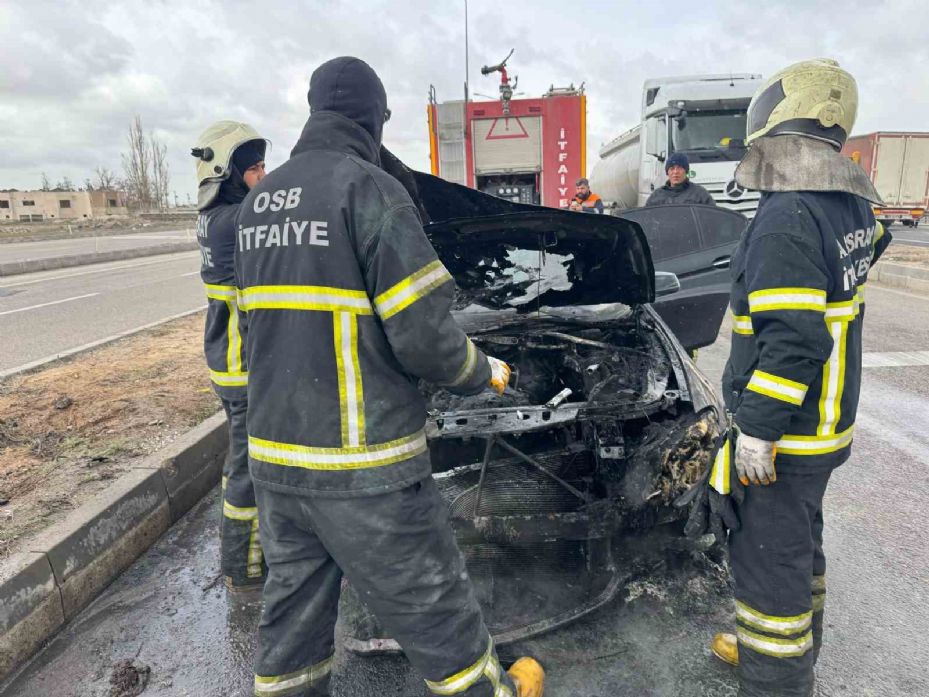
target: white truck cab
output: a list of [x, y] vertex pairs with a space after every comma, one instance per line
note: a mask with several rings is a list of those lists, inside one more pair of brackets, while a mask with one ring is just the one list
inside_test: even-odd
[[604, 145], [599, 152], [600, 158], [591, 175], [591, 187], [607, 204], [619, 209], [644, 206], [649, 194], [666, 183], [664, 164], [671, 152], [685, 153], [690, 163], [690, 179], [707, 189], [719, 206], [753, 217], [758, 204], [759, 193], [742, 190], [733, 179], [735, 168], [747, 149], [744, 143], [747, 108], [753, 95], [763, 80], [757, 73], [689, 76], [651, 79], [644, 82], [640, 124]]

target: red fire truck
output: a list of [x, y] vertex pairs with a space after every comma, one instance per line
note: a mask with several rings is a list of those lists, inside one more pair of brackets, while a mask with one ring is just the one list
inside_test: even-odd
[[428, 109], [431, 168], [433, 175], [512, 201], [561, 208], [566, 208], [574, 195], [576, 179], [586, 176], [586, 100], [583, 87], [551, 88], [539, 99], [513, 99], [516, 81], [511, 86], [505, 60], [498, 65], [482, 67], [482, 75], [501, 72], [500, 99], [496, 101], [455, 100], [438, 103], [431, 88]]

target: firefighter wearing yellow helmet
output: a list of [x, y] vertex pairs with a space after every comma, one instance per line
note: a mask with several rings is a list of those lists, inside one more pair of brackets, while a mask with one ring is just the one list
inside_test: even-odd
[[245, 422], [247, 405], [246, 388], [248, 376], [243, 337], [239, 322], [234, 278], [235, 216], [245, 195], [264, 177], [266, 141], [250, 125], [233, 121], [217, 121], [203, 132], [190, 152], [196, 159], [196, 173], [198, 185], [198, 210], [197, 234], [201, 253], [201, 274], [208, 301], [204, 347], [206, 360], [214, 390], [220, 398], [229, 424], [229, 449], [223, 471], [223, 512], [221, 526], [221, 566], [227, 587], [234, 591], [262, 587], [267, 571], [258, 534], [258, 518], [253, 487], [248, 468], [247, 435]]
[[870, 267], [891, 240], [875, 220], [869, 202], [881, 202], [863, 170], [839, 153], [854, 124], [858, 100], [856, 81], [833, 60], [819, 59], [797, 63], [777, 73], [756, 93], [748, 109], [747, 138], [750, 148], [737, 169], [736, 180], [744, 187], [761, 191], [760, 207], [732, 257], [732, 344], [721, 387], [732, 423], [708, 472], [707, 486], [692, 508], [687, 532], [693, 536], [726, 527], [735, 587], [737, 633], [716, 635], [711, 648], [719, 658], [738, 666], [741, 697], [812, 695], [814, 664], [821, 648], [826, 587], [826, 562], [822, 548], [824, 495], [830, 476], [850, 455], [859, 396], [865, 292]]

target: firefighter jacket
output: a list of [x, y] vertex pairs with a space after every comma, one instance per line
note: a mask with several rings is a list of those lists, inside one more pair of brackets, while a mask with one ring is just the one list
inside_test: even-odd
[[647, 200], [646, 206], [650, 206], [674, 204], [690, 204], [717, 205], [711, 195], [703, 186], [686, 179], [681, 184], [675, 185], [668, 183], [653, 192]]
[[205, 285], [208, 305], [204, 336], [204, 350], [214, 390], [223, 398], [231, 400], [244, 399], [246, 395], [247, 371], [243, 340], [240, 331], [234, 278], [235, 218], [238, 204], [220, 203], [200, 213], [197, 223], [197, 236], [201, 253], [201, 277]]
[[237, 217], [236, 275], [239, 305], [245, 315], [247, 353], [249, 357], [248, 416], [250, 470], [255, 480], [277, 491], [343, 497], [381, 493], [404, 487], [431, 475], [424, 427], [427, 407], [417, 387], [417, 377], [463, 395], [481, 391], [491, 379], [488, 361], [457, 325], [450, 314], [456, 286], [424, 234], [417, 210], [401, 183], [378, 167], [378, 146], [366, 130], [339, 114], [324, 111], [313, 113], [288, 162], [264, 178], [244, 201]]
[[601, 197], [597, 194], [590, 192], [587, 197], [583, 199], [576, 195], [573, 200], [575, 202], [581, 205], [582, 212], [587, 213], [593, 213], [602, 214], [604, 211], [604, 205]]
[[847, 460], [853, 438], [861, 377], [862, 332], [868, 271], [890, 241], [865, 200], [843, 192], [764, 193], [756, 215], [732, 256], [731, 309], [733, 313], [732, 348], [723, 379], [724, 398], [740, 430], [752, 436], [777, 443], [776, 471], [825, 471]]

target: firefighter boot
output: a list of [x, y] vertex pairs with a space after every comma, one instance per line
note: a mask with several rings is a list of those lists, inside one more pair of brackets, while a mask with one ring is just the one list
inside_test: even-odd
[[545, 673], [540, 663], [531, 657], [522, 657], [511, 666], [507, 672], [516, 687], [516, 697], [543, 697]]
[[711, 651], [718, 659], [730, 665], [735, 666], [739, 666], [739, 654], [737, 638], [734, 634], [726, 633], [719, 633], [714, 636], [711, 645]]

